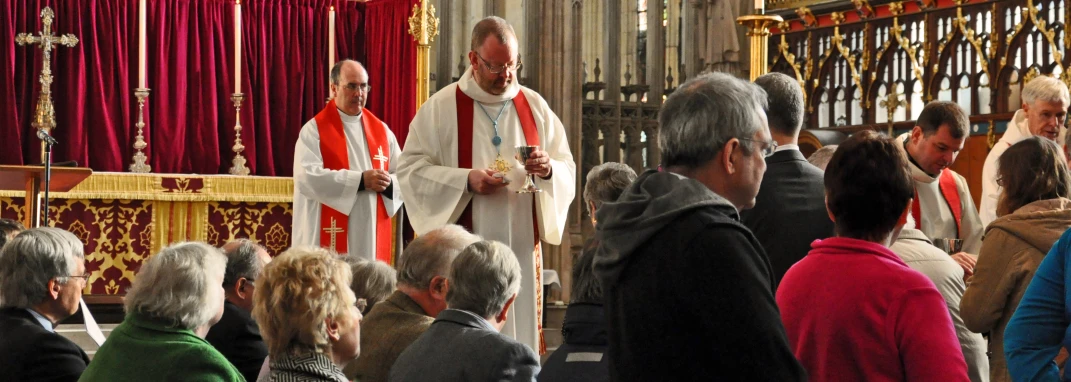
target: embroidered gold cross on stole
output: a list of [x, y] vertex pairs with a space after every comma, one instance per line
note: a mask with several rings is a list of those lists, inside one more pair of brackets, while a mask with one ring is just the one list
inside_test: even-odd
[[326, 233], [330, 234], [329, 249], [333, 251], [337, 251], [337, 238], [338, 234], [344, 232], [343, 228], [337, 226], [337, 222], [335, 218], [331, 217], [331, 226], [321, 229]]
[[373, 157], [373, 160], [379, 162], [379, 169], [385, 171], [385, 164], [388, 160], [388, 157], [385, 156], [382, 149], [382, 146], [378, 146], [378, 154]]

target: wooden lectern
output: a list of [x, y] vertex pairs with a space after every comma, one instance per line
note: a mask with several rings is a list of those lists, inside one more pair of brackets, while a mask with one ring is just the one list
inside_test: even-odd
[[[45, 166], [30, 166], [0, 165], [0, 190], [9, 191], [25, 191], [25, 207], [22, 222], [27, 228], [39, 227], [41, 208], [39, 194], [44, 183]], [[88, 168], [64, 167], [52, 167], [49, 192], [68, 192], [92, 174], [92, 170]]]

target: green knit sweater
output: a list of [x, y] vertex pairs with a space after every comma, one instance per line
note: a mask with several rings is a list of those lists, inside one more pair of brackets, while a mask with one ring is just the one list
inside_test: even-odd
[[243, 376], [227, 359], [206, 341], [196, 335], [191, 330], [169, 327], [158, 320], [139, 313], [126, 315], [124, 320], [111, 334], [103, 346], [98, 350], [89, 366], [78, 381], [107, 381], [111, 382], [134, 381], [244, 381]]

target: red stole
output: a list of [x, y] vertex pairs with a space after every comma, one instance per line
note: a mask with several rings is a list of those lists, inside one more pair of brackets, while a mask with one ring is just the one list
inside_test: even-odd
[[[320, 149], [325, 169], [333, 170], [350, 170], [347, 143], [342, 122], [335, 101], [331, 100], [315, 118], [320, 140]], [[387, 127], [367, 109], [363, 109], [361, 117], [365, 140], [373, 167], [378, 168], [389, 169], [389, 143], [386, 132]], [[348, 228], [349, 216], [326, 205], [321, 205], [321, 234], [320, 245], [343, 254], [348, 252]], [[385, 207], [382, 195], [377, 193], [376, 214], [376, 248], [375, 259], [389, 263], [391, 259], [391, 223]], [[387, 156], [380, 151], [383, 145], [388, 147]]]
[[[960, 238], [960, 232], [962, 213], [962, 206], [954, 176], [951, 170], [944, 168], [938, 178], [940, 192], [948, 205], [953, 215], [956, 227], [957, 238]], [[911, 213], [916, 223], [918, 229], [922, 229], [920, 204], [918, 194], [916, 189], [914, 196]]]

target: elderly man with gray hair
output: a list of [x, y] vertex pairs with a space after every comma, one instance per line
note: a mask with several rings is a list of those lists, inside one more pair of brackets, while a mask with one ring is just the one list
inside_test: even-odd
[[534, 381], [540, 369], [538, 356], [529, 347], [500, 333], [507, 320], [510, 306], [514, 303], [521, 286], [521, 268], [514, 253], [504, 243], [493, 241], [481, 241], [468, 246], [452, 263], [448, 280], [447, 309], [441, 312], [428, 330], [400, 355], [390, 371], [390, 381]]
[[391, 367], [400, 354], [428, 329], [437, 316], [447, 307], [447, 279], [452, 261], [469, 245], [482, 239], [478, 236], [470, 233], [458, 225], [448, 225], [417, 237], [405, 249], [397, 264], [397, 290], [385, 300], [374, 305], [361, 324], [361, 356], [344, 369], [345, 376], [365, 382], [386, 381]]
[[251, 381], [255, 380], [268, 353], [268, 349], [264, 342], [257, 324], [251, 314], [253, 307], [253, 290], [264, 266], [271, 262], [271, 258], [265, 247], [247, 239], [238, 239], [227, 243], [221, 248], [227, 257], [227, 263], [223, 280], [224, 295], [225, 299], [223, 315], [219, 322], [212, 327], [204, 338], [231, 362], [234, 366], [238, 368], [246, 379]]
[[1022, 106], [1014, 115], [1001, 139], [995, 144], [987, 156], [983, 166], [982, 179], [982, 191], [979, 214], [983, 228], [997, 218], [996, 209], [1002, 189], [997, 181], [999, 157], [1012, 145], [1031, 136], [1041, 136], [1064, 145], [1063, 137], [1066, 133], [1065, 121], [1071, 100], [1068, 88], [1061, 80], [1046, 76], [1039, 76], [1026, 84], [1021, 92]]
[[89, 362], [87, 354], [74, 343], [55, 332], [55, 325], [78, 311], [82, 291], [87, 283], [83, 244], [72, 233], [56, 228], [37, 228], [19, 233], [0, 250], [0, 338], [0, 379], [16, 381], [77, 381]]
[[753, 207], [766, 166], [764, 159], [774, 151], [764, 111], [767, 102], [765, 91], [753, 84], [722, 73], [710, 73], [687, 80], [665, 102], [659, 114], [662, 171], [647, 170], [614, 202], [605, 202], [597, 213], [599, 245], [593, 268], [604, 289], [607, 316], [611, 380], [619, 381], [678, 380], [749, 380], [794, 381], [806, 379], [805, 373], [791, 351], [774, 298], [773, 272], [761, 244], [739, 218], [739, 210]]

